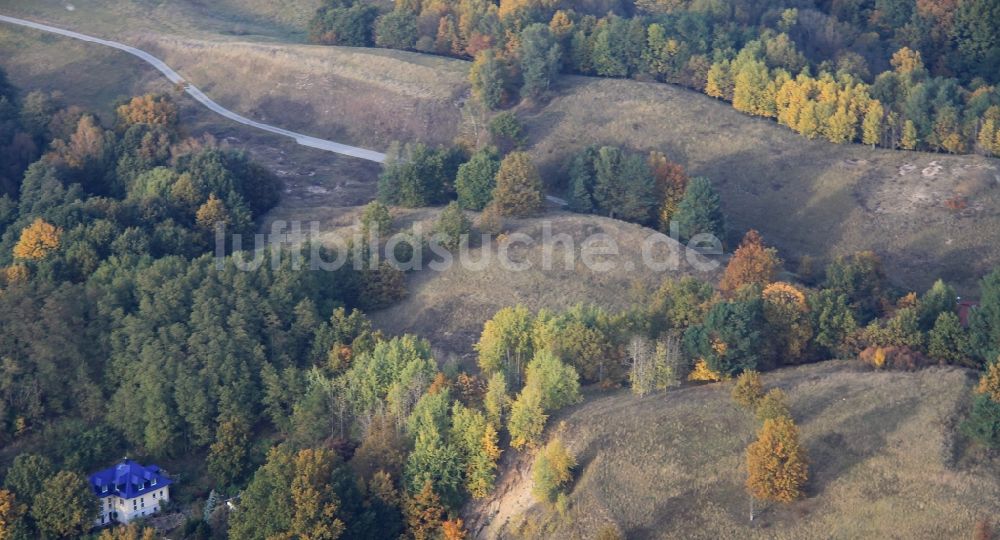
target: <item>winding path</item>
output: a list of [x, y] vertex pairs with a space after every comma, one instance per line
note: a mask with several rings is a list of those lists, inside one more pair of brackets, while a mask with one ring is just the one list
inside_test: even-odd
[[291, 138], [301, 145], [370, 161], [381, 163], [385, 161], [385, 154], [371, 150], [347, 145], [295, 132], [247, 118], [223, 107], [204, 94], [201, 90], [184, 80], [179, 74], [158, 58], [140, 49], [117, 42], [99, 38], [48, 25], [22, 19], [0, 15], [0, 21], [55, 34], [87, 42], [94, 43], [117, 49], [137, 57], [151, 65], [173, 83], [183, 85], [186, 93], [209, 109], [236, 122], [271, 133]]
[[[221, 106], [196, 87], [183, 79], [179, 74], [160, 59], [140, 49], [120, 43], [32, 21], [0, 15], [0, 21], [87, 42], [99, 44], [125, 52], [141, 59], [154, 67], [173, 83], [183, 85], [186, 93], [212, 111], [241, 124], [275, 134], [291, 138], [301, 145], [379, 163], [385, 162], [386, 154], [375, 151], [343, 144], [299, 133], [247, 118]], [[546, 200], [559, 206], [566, 206], [568, 201], [551, 195], [545, 195]]]

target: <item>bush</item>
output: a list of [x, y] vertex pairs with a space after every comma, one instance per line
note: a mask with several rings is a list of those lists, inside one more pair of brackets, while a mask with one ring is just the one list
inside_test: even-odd
[[471, 230], [471, 223], [465, 215], [463, 211], [456, 201], [452, 201], [441, 213], [435, 226], [434, 232], [438, 235], [442, 236], [441, 241], [441, 245], [449, 250], [454, 251], [460, 246], [463, 236], [467, 238]]
[[780, 389], [772, 389], [759, 400], [756, 409], [756, 416], [758, 420], [762, 422], [775, 419], [784, 418], [791, 418], [790, 412], [787, 403], [787, 395]]
[[503, 153], [507, 153], [515, 149], [521, 148], [524, 143], [523, 132], [523, 127], [516, 115], [512, 112], [507, 111], [497, 114], [489, 123], [488, 130], [491, 136], [493, 142]]
[[760, 373], [751, 369], [740, 374], [737, 378], [731, 394], [732, 398], [740, 405], [745, 408], [753, 410], [764, 396]]
[[504, 228], [504, 223], [502, 214], [496, 204], [490, 204], [482, 212], [477, 223], [477, 227], [481, 233], [487, 234], [491, 236], [496, 236], [503, 232]]

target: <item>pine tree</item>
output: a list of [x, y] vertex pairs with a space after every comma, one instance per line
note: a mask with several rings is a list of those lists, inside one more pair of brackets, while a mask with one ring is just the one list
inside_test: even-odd
[[555, 41], [548, 27], [537, 23], [528, 26], [521, 32], [519, 54], [523, 81], [522, 96], [527, 98], [536, 99], [545, 95], [558, 74], [559, 64], [562, 54], [560, 46]]
[[496, 183], [496, 176], [500, 167], [500, 163], [492, 150], [485, 149], [477, 152], [465, 163], [460, 166], [457, 173], [455, 186], [459, 203], [463, 208], [471, 210], [483, 210], [490, 202]]
[[940, 361], [955, 365], [968, 365], [968, 357], [969, 339], [957, 315], [951, 312], [941, 312], [928, 335], [928, 352], [931, 357]]
[[594, 209], [593, 194], [596, 174], [595, 163], [597, 156], [597, 149], [593, 147], [587, 147], [572, 158], [569, 167], [570, 182], [569, 207], [573, 211], [581, 213], [591, 213]]
[[712, 234], [721, 241], [724, 237], [724, 220], [719, 197], [708, 179], [701, 177], [691, 178], [683, 198], [679, 204], [674, 218], [682, 239], [689, 240], [697, 234]]

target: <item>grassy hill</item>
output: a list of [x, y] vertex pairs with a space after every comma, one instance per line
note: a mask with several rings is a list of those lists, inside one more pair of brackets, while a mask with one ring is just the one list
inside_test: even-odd
[[954, 429], [968, 403], [973, 376], [957, 368], [934, 368], [912, 373], [868, 371], [849, 361], [833, 361], [766, 373], [765, 385], [781, 387], [789, 395], [791, 408], [810, 458], [810, 478], [804, 499], [786, 506], [758, 506], [758, 518], [750, 524], [748, 501], [742, 484], [746, 476], [744, 451], [755, 424], [729, 398], [730, 383], [694, 386], [640, 398], [621, 391], [589, 399], [586, 403], [550, 421], [550, 427], [565, 422], [560, 434], [579, 463], [564, 515], [536, 504], [530, 496], [530, 460], [508, 451], [496, 498], [470, 509], [468, 519], [477, 538], [594, 538], [595, 531], [610, 523], [630, 538], [894, 538], [927, 539], [971, 537], [977, 519], [994, 516], [1000, 496], [1000, 463], [969, 448]]
[[[704, 95], [667, 85], [565, 76], [549, 103], [517, 110], [526, 123], [530, 149], [557, 190], [565, 157], [586, 144], [621, 144], [637, 150], [662, 149], [694, 175], [709, 176], [720, 190], [731, 228], [731, 245], [749, 227], [759, 228], [768, 242], [777, 245], [793, 270], [803, 254], [825, 259], [841, 253], [872, 248], [884, 258], [889, 275], [903, 288], [923, 289], [941, 275], [955, 282], [963, 294], [975, 294], [977, 278], [1000, 262], [997, 237], [1000, 226], [1000, 161], [980, 157], [901, 152], [808, 140], [770, 121], [748, 117]], [[431, 143], [449, 143], [459, 131], [462, 118], [458, 105], [467, 94], [466, 62], [405, 52], [308, 46], [295, 43], [302, 36], [282, 30], [282, 19], [299, 26], [315, 2], [304, 0], [277, 5], [249, 0], [163, 2], [86, 0], [69, 13], [60, 2], [46, 1], [0, 8], [123, 39], [154, 50], [221, 103], [248, 116], [382, 150], [393, 140], [419, 139]], [[69, 97], [95, 98], [97, 94], [122, 94], [135, 83], [120, 74], [123, 65], [115, 53], [99, 52], [63, 71], [65, 42], [23, 33], [24, 47], [0, 60], [16, 83], [51, 75], [48, 85], [61, 85]], [[325, 200], [316, 192], [285, 205], [285, 211], [306, 213], [353, 204], [372, 192], [374, 169], [354, 167], [304, 179], [304, 187], [329, 194]], [[116, 91], [93, 90], [101, 82], [96, 74], [109, 74]], [[949, 199], [963, 200], [967, 207], [956, 212], [945, 207]], [[108, 12], [120, 14], [128, 24], [114, 23]], [[21, 54], [29, 48], [32, 60], [26, 63]], [[169, 14], [170, 26], [157, 26]], [[349, 184], [357, 189], [334, 189]]]
[[[669, 276], [676, 277], [691, 274], [712, 282], [718, 278], [717, 271], [704, 272], [687, 263], [684, 253], [679, 256], [680, 263], [675, 270], [655, 271], [643, 265], [641, 246], [650, 231], [639, 226], [605, 218], [555, 211], [546, 217], [508, 221], [508, 235], [525, 234], [536, 241], [531, 245], [512, 244], [509, 251], [512, 263], [530, 263], [530, 270], [518, 271], [505, 268], [495, 262], [478, 270], [456, 265], [444, 273], [426, 270], [412, 274], [408, 281], [409, 294], [407, 298], [387, 309], [371, 314], [374, 324], [391, 334], [413, 332], [426, 337], [446, 354], [454, 354], [469, 360], [473, 357], [473, 344], [478, 340], [484, 322], [502, 307], [521, 304], [533, 309], [564, 309], [579, 303], [599, 305], [613, 311], [640, 304]], [[620, 256], [606, 259], [617, 265], [608, 271], [587, 268], [580, 253], [584, 238], [603, 233], [615, 241]], [[553, 234], [572, 237], [576, 247], [572, 264], [566, 264], [566, 251], [560, 246], [553, 246], [551, 252], [552, 270], [543, 270], [546, 249], [539, 244], [547, 225]], [[412, 212], [401, 212], [396, 221], [401, 228], [419, 222], [424, 231], [430, 231], [438, 210], [423, 210]], [[494, 262], [498, 256], [499, 244], [493, 241], [485, 251], [482, 247], [470, 249], [470, 261], [479, 262], [487, 251]], [[655, 252], [655, 261], [666, 261], [666, 248]], [[700, 261], [706, 260], [692, 253]]]

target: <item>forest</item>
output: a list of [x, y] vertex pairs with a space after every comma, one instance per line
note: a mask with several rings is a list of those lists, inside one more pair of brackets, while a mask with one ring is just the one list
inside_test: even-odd
[[774, 120], [807, 138], [901, 149], [1000, 156], [1000, 95], [995, 87], [1000, 69], [1000, 3], [996, 0], [940, 1], [747, 2], [742, 0], [594, 0], [576, 3], [553, 0], [462, 0], [397, 0], [392, 10], [381, 12], [375, 5], [357, 0], [326, 0], [310, 22], [309, 37], [314, 43], [354, 46], [376, 46], [473, 59], [469, 74], [474, 96], [489, 109], [507, 108], [522, 100], [542, 100], [555, 92], [560, 74], [624, 77], [682, 85], [730, 103], [741, 112]]
[[[558, 439], [544, 445], [543, 433], [552, 415], [583, 400], [582, 388], [628, 388], [640, 395], [704, 381], [736, 379], [766, 423], [755, 452], [764, 468], [775, 456], [770, 448], [796, 431], [778, 394], [756, 395], [753, 373], [795, 364], [855, 356], [874, 370], [908, 370], [934, 364], [958, 365], [983, 371], [963, 433], [983, 446], [1000, 447], [1000, 269], [982, 280], [980, 306], [963, 322], [956, 311], [954, 290], [941, 280], [922, 294], [894, 289], [873, 252], [842, 256], [821, 270], [803, 262], [793, 275], [757, 232], [748, 231], [730, 259], [720, 283], [668, 278], [641, 303], [619, 313], [589, 304], [554, 312], [509, 305], [487, 320], [475, 348], [476, 367], [443, 361], [426, 339], [414, 335], [384, 336], [363, 313], [395, 303], [406, 294], [404, 273], [392, 266], [346, 265], [334, 272], [316, 272], [289, 264], [241, 270], [241, 253], [230, 253], [220, 263], [212, 255], [216, 226], [244, 234], [279, 199], [281, 181], [242, 152], [186, 131], [171, 95], [140, 95], [120, 103], [110, 125], [50, 93], [23, 93], [3, 83], [0, 103], [0, 433], [3, 480], [0, 496], [0, 529], [8, 538], [73, 537], [88, 532], [96, 505], [85, 475], [125, 455], [158, 461], [186, 484], [170, 504], [201, 507], [183, 526], [186, 538], [463, 538], [467, 532], [459, 513], [465, 502], [492, 494], [502, 453], [538, 449], [533, 471], [537, 499], [558, 505], [575, 463]], [[528, 154], [519, 150], [517, 121], [499, 114], [490, 127], [492, 145], [473, 152], [411, 144], [394, 149], [379, 180], [379, 200], [365, 207], [360, 225], [383, 234], [395, 228], [387, 205], [420, 206], [448, 204], [435, 228], [458, 242], [474, 227], [500, 241], [505, 219], [539, 214], [543, 184]], [[683, 235], [726, 230], [718, 196], [707, 179], [691, 178], [659, 152], [643, 155], [607, 146], [565, 157], [572, 176], [572, 208], [656, 226], [679, 221]], [[778, 489], [757, 475], [752, 488], [762, 499], [795, 500], [800, 491]], [[102, 531], [103, 538], [138, 537], [139, 529]], [[474, 225], [461, 209], [484, 210]], [[217, 502], [239, 494], [235, 511]], [[351, 5], [352, 17], [379, 20]], [[807, 473], [796, 464], [794, 488]]]

